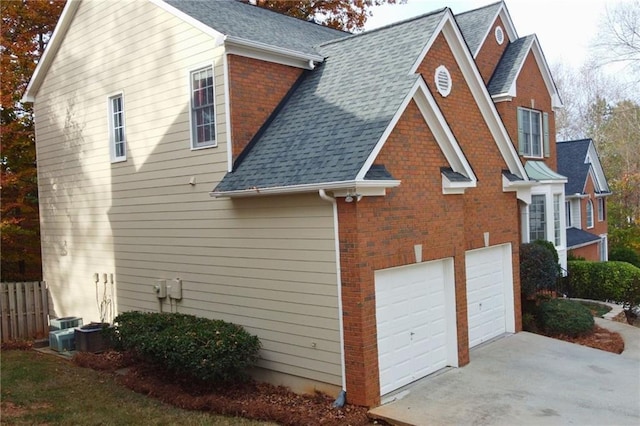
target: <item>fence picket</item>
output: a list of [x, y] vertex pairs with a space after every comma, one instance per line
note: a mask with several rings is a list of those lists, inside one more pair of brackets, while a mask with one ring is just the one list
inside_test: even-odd
[[48, 318], [49, 314], [48, 307], [48, 289], [45, 282], [30, 282], [18, 283], [10, 282], [8, 283], [0, 283], [0, 329], [1, 333], [0, 340], [5, 343], [14, 340], [31, 340], [47, 336], [49, 328]]

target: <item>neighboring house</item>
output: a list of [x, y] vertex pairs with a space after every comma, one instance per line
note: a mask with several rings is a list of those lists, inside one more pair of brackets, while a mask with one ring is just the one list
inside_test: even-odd
[[[257, 377], [304, 391], [346, 392], [349, 402], [371, 406], [379, 404], [382, 396], [446, 366], [463, 366], [470, 361], [469, 349], [498, 336], [521, 330], [519, 270], [519, 244], [536, 238], [550, 239], [566, 259], [563, 177], [556, 173], [554, 109], [561, 104], [535, 35], [519, 39], [503, 2], [455, 16], [447, 8], [363, 34], [351, 35], [238, 2], [156, 0], [118, 3], [69, 0], [24, 98], [35, 103], [44, 278], [49, 284], [56, 314], [96, 319], [103, 284], [115, 288], [116, 310], [170, 310], [231, 321], [258, 335], [263, 344]], [[160, 300], [154, 288], [165, 280], [176, 289], [179, 278], [183, 290]]]
[[594, 261], [608, 261], [608, 254], [606, 198], [611, 194], [595, 145], [591, 139], [558, 142], [557, 146], [558, 162], [558, 171], [569, 178], [565, 190], [566, 208], [567, 248], [572, 255]]

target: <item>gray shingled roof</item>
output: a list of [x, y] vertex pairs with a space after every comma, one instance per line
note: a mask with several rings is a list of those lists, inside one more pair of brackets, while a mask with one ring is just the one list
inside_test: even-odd
[[517, 39], [508, 45], [494, 72], [488, 85], [488, 91], [492, 96], [508, 92], [511, 86], [516, 79], [523, 63], [528, 53], [535, 38], [534, 34]]
[[455, 16], [456, 21], [469, 48], [472, 54], [475, 55], [494, 21], [502, 2], [498, 2], [473, 10], [461, 13]]
[[601, 238], [598, 236], [583, 230], [572, 227], [566, 229], [567, 243], [567, 248], [570, 249], [573, 247], [579, 246], [600, 241]]
[[567, 195], [582, 194], [586, 182], [590, 167], [585, 161], [591, 140], [589, 139], [561, 142], [556, 143], [557, 163], [558, 172], [568, 178], [568, 182], [565, 185], [565, 192]]
[[227, 174], [213, 192], [238, 191], [253, 188], [278, 187], [354, 180], [409, 92], [420, 76], [409, 74], [411, 67], [445, 13], [441, 11], [387, 27], [321, 45], [318, 51], [327, 59], [324, 63], [308, 73], [272, 121], [253, 142], [233, 172]]
[[284, 48], [307, 54], [318, 54], [314, 47], [321, 43], [350, 35], [351, 34], [289, 17], [278, 13], [234, 0], [197, 1], [187, 0], [165, 0], [165, 2], [186, 14], [221, 33], [250, 41], [256, 41], [276, 47]]

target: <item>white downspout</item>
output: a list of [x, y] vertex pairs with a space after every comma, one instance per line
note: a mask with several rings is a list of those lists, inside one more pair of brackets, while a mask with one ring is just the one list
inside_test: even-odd
[[332, 204], [334, 225], [334, 238], [336, 258], [337, 276], [337, 292], [338, 300], [340, 345], [341, 357], [342, 391], [334, 403], [334, 405], [343, 406], [346, 400], [346, 380], [345, 357], [344, 332], [343, 319], [342, 293], [341, 284], [341, 274], [339, 240], [338, 215], [336, 199], [333, 197], [328, 195], [324, 189], [320, 189], [319, 194], [320, 198]]

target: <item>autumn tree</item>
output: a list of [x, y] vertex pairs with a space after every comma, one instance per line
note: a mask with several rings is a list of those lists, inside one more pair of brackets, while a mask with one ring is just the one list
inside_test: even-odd
[[371, 7], [386, 4], [406, 3], [406, 0], [243, 0], [246, 2], [303, 20], [310, 21], [333, 28], [351, 32], [361, 31], [363, 29], [368, 17], [372, 16]]
[[22, 95], [53, 31], [64, 6], [64, 1], [42, 0], [14, 0], [0, 2], [2, 25], [0, 29], [0, 132], [2, 147], [0, 158], [1, 173], [0, 180], [2, 203], [0, 210], [1, 252], [1, 279], [6, 280], [41, 280], [41, 268], [37, 184], [35, 142], [32, 105], [21, 103]]

